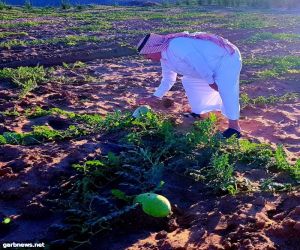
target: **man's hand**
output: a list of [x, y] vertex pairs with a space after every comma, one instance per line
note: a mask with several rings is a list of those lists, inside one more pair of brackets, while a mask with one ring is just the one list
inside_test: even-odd
[[152, 107], [159, 105], [161, 103], [161, 99], [157, 97], [153, 96], [148, 96], [150, 97], [138, 98], [137, 100], [137, 104], [140, 105], [148, 105]]
[[212, 83], [214, 84], [209, 84], [209, 86], [213, 89], [218, 92], [218, 87], [216, 83]]

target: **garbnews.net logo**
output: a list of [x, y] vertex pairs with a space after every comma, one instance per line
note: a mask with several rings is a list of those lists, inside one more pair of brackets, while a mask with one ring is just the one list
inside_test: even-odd
[[45, 243], [17, 243], [13, 242], [11, 243], [3, 243], [2, 245], [4, 249], [9, 248], [18, 248], [16, 247], [21, 248], [45, 248]]

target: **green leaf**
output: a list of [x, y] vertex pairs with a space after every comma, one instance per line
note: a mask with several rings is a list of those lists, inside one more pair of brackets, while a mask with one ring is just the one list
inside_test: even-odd
[[122, 191], [118, 189], [112, 189], [111, 192], [113, 196], [121, 200], [123, 200], [127, 202], [131, 201], [130, 200], [130, 196], [128, 196]]

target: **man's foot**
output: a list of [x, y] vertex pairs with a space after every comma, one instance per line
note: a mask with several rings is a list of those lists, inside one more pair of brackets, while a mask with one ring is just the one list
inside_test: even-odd
[[235, 135], [238, 139], [239, 138], [242, 137], [241, 132], [238, 131], [238, 130], [231, 128], [226, 129], [222, 134], [224, 136], [222, 137], [229, 138]]
[[191, 112], [186, 112], [188, 113], [183, 113], [184, 116], [188, 118], [200, 119], [201, 118], [200, 114], [197, 114], [193, 112], [189, 113]]

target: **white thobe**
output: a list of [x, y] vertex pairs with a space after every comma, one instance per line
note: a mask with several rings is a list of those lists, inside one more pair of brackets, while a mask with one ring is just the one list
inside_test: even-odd
[[[239, 50], [236, 47], [235, 53], [231, 55], [227, 50], [210, 41], [183, 37], [179, 37], [171, 40], [167, 49], [162, 52], [161, 64], [162, 68], [162, 78], [161, 83], [154, 93], [155, 96], [162, 97], [169, 91], [176, 81], [177, 73], [183, 75], [182, 81], [192, 112], [200, 114], [215, 110], [221, 110], [223, 114], [229, 119], [234, 120], [238, 119], [240, 110], [239, 101], [239, 78], [242, 62]], [[218, 92], [212, 89], [209, 85], [215, 83], [218, 85]]]

